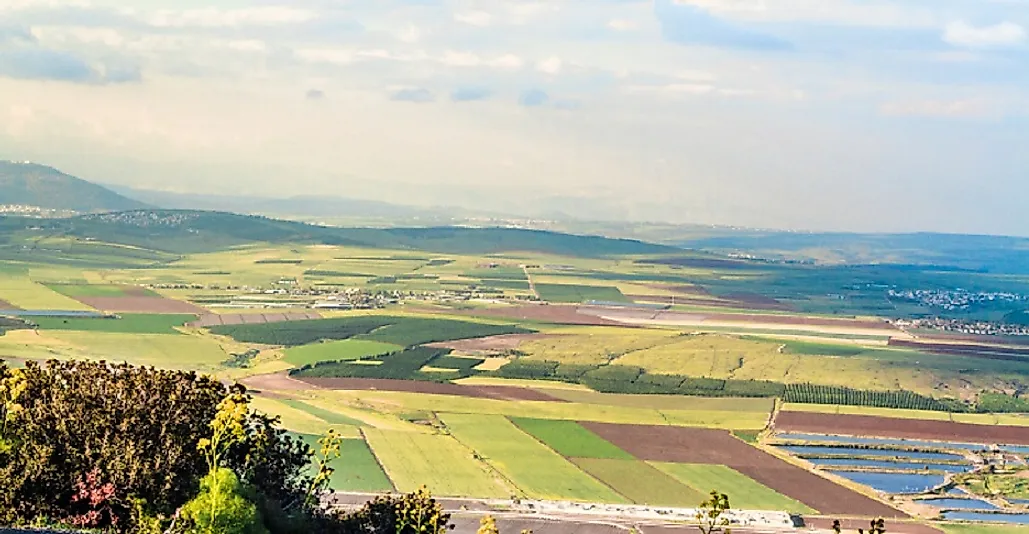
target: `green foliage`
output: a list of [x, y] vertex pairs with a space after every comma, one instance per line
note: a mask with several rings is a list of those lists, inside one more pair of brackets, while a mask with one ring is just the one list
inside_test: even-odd
[[251, 367], [253, 359], [257, 357], [261, 352], [257, 349], [251, 349], [241, 353], [231, 353], [229, 358], [223, 362], [223, 365], [230, 368], [238, 368], [243, 369]]
[[460, 357], [445, 355], [441, 355], [431, 360], [432, 367], [457, 370], [466, 373], [470, 373], [473, 368], [483, 363], [485, 360], [478, 358]]
[[190, 534], [264, 534], [268, 532], [264, 527], [257, 507], [252, 496], [247, 494], [235, 473], [225, 467], [213, 470], [200, 481], [200, 493], [183, 507], [180, 515], [186, 524], [185, 533]]
[[729, 530], [725, 528], [729, 525], [729, 521], [725, 514], [730, 508], [729, 496], [714, 490], [710, 492], [710, 497], [699, 505], [696, 515], [696, 519], [698, 528], [703, 534], [712, 534], [718, 532], [725, 532], [729, 534]]
[[548, 379], [553, 377], [559, 365], [558, 362], [543, 361], [523, 359], [517, 359], [500, 368], [495, 374], [503, 378], [524, 379]]
[[787, 386], [784, 398], [785, 402], [845, 405], [952, 412], [968, 412], [968, 406], [959, 401], [951, 399], [936, 399], [908, 391], [876, 391], [858, 390], [844, 387], [809, 384], [792, 384]]
[[391, 318], [390, 325], [363, 336], [361, 338], [407, 347], [429, 343], [508, 334], [519, 334], [530, 333], [534, 331], [511, 325], [497, 325], [446, 319], [406, 317]]
[[1022, 397], [1017, 397], [1000, 393], [986, 392], [979, 395], [976, 407], [977, 411], [987, 413], [1024, 413], [1029, 412], [1029, 400]]

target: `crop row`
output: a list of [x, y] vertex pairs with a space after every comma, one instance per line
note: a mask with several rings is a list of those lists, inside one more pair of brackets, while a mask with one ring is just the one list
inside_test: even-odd
[[811, 384], [792, 384], [787, 386], [784, 398], [785, 402], [865, 406], [887, 408], [956, 412], [968, 411], [968, 406], [960, 401], [948, 399], [938, 399], [921, 395], [910, 391], [876, 391], [860, 390], [837, 386], [830, 386]]

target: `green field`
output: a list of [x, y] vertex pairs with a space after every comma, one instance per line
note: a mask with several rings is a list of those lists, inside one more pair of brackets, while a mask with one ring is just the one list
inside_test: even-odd
[[558, 303], [582, 303], [588, 301], [621, 302], [631, 302], [616, 287], [563, 284], [536, 283], [535, 288], [540, 298], [546, 301]]
[[459, 441], [474, 450], [507, 479], [531, 498], [551, 500], [568, 500], [594, 502], [625, 503], [626, 499], [595, 479], [586, 474], [573, 464], [520, 430], [507, 419], [497, 416], [461, 414], [445, 414], [440, 416], [448, 428]]
[[72, 318], [50, 317], [34, 317], [30, 320], [44, 330], [92, 331], [98, 332], [153, 334], [178, 334], [174, 327], [181, 327], [186, 323], [196, 319], [196, 315], [182, 314], [121, 314], [116, 318]]
[[374, 341], [354, 339], [319, 342], [287, 348], [284, 352], [284, 361], [299, 367], [329, 361], [347, 361], [356, 360], [402, 350], [401, 346]]
[[415, 491], [424, 484], [435, 496], [463, 496], [501, 498], [509, 498], [513, 493], [504, 486], [501, 479], [487, 471], [486, 466], [473, 458], [472, 451], [450, 436], [365, 428], [364, 433], [368, 443], [397, 489], [403, 492]]
[[[370, 492], [387, 492], [395, 490], [385, 473], [366, 443], [363, 439], [345, 439], [341, 441], [340, 458], [332, 460], [329, 465], [335, 470], [330, 479], [330, 489], [337, 491]], [[313, 435], [304, 435], [304, 439], [314, 451], [318, 449], [317, 441], [319, 436]]]
[[524, 418], [510, 418], [512, 422], [522, 430], [565, 457], [632, 460], [631, 455], [573, 421], [552, 420]]
[[639, 395], [602, 393], [586, 390], [565, 389], [553, 390], [547, 389], [547, 394], [572, 402], [618, 406], [671, 410], [726, 411], [760, 413], [766, 416], [771, 413], [774, 405], [774, 399], [766, 398], [742, 398], [724, 397], [718, 398], [676, 395]]
[[729, 494], [733, 508], [743, 509], [787, 511], [793, 513], [812, 513], [816, 512], [803, 504], [778, 493], [771, 489], [728, 467], [717, 465], [687, 464], [652, 462], [652, 465], [680, 482], [689, 486], [702, 493], [706, 494], [713, 490]]
[[603, 459], [597, 458], [573, 458], [573, 462], [585, 471], [637, 504], [690, 508], [696, 506], [707, 497], [701, 492], [682, 484], [663, 472], [644, 462], [636, 460]]

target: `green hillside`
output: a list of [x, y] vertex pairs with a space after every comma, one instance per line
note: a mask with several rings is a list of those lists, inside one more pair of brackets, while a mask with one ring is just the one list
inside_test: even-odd
[[63, 173], [51, 167], [35, 164], [0, 161], [0, 205], [26, 205], [52, 210], [62, 210], [80, 212], [118, 211], [145, 208], [145, 204], [127, 198], [105, 188]]
[[304, 243], [462, 254], [487, 254], [512, 251], [547, 253], [584, 257], [669, 253], [678, 249], [631, 240], [564, 234], [544, 231], [507, 228], [475, 228], [455, 227], [378, 229], [325, 227], [263, 217], [214, 212], [179, 210], [136, 210], [123, 212], [92, 214], [72, 218], [39, 220], [15, 217], [0, 218], [0, 234], [17, 234], [31, 228], [33, 235], [57, 235], [181, 254], [219, 250], [233, 246], [259, 242], [272, 243]]

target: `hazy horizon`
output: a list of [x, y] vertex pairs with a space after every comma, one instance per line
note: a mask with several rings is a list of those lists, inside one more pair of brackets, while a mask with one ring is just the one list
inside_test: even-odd
[[0, 7], [0, 158], [41, 162], [90, 181], [185, 193], [264, 196], [328, 195], [420, 206], [453, 205], [529, 216], [558, 211], [585, 218], [833, 231], [890, 232], [929, 231], [1029, 236], [1029, 185], [1023, 169], [1029, 168], [1029, 0], [936, 1], [756, 0], [608, 0], [498, 1], [390, 0], [364, 3], [324, 0], [273, 2], [154, 0], [126, 3], [112, 0], [12, 0]]

